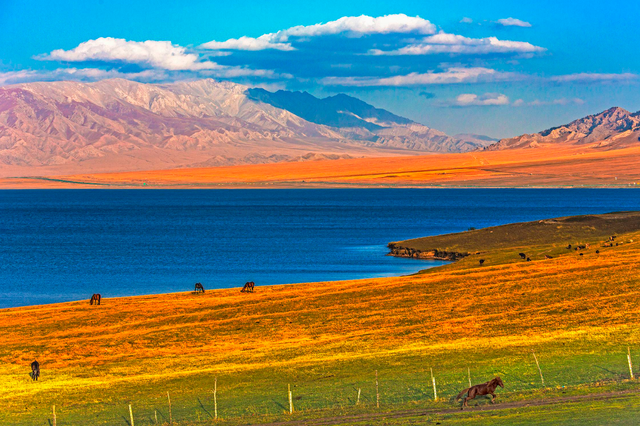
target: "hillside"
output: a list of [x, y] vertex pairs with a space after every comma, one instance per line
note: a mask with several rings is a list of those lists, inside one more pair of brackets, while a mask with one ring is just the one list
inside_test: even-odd
[[[521, 248], [528, 246], [554, 243], [555, 246], [560, 247], [560, 253], [566, 252], [566, 246], [572, 245], [574, 250], [585, 241], [601, 240], [605, 241], [611, 236], [632, 232], [640, 229], [640, 212], [621, 212], [601, 215], [593, 215], [577, 216], [549, 219], [523, 223], [516, 223], [452, 234], [427, 237], [389, 243], [391, 254], [404, 257], [433, 258], [435, 253], [447, 253], [454, 256], [467, 256], [471, 254], [483, 253], [498, 249]], [[521, 260], [519, 257], [513, 256], [514, 259]]]
[[[308, 94], [281, 92], [274, 94], [233, 83], [202, 80], [169, 84], [146, 84], [113, 78], [93, 83], [63, 82], [30, 83], [0, 87], [0, 176], [53, 174], [57, 173], [126, 171], [165, 168], [265, 163], [435, 152], [456, 152], [474, 150], [478, 144], [459, 141], [437, 131], [345, 95], [319, 100]], [[274, 102], [273, 97], [287, 99], [294, 97], [295, 101]]]
[[[582, 223], [597, 229], [591, 235], [574, 235], [571, 227], [560, 238], [555, 233], [537, 232], [534, 241], [525, 235], [512, 247], [485, 241], [482, 253], [414, 276], [264, 287], [257, 283], [256, 292], [250, 295], [235, 289], [122, 298], [103, 297], [102, 306], [90, 306], [87, 301], [0, 310], [0, 404], [0, 424], [48, 424], [55, 403], [58, 424], [125, 424], [129, 418], [129, 403], [137, 424], [169, 423], [168, 391], [171, 399], [173, 424], [192, 425], [214, 421], [213, 386], [217, 379], [217, 411], [227, 425], [278, 422], [290, 424], [481, 424], [607, 424], [613, 416], [619, 424], [636, 424], [638, 413], [638, 382], [628, 380], [628, 346], [634, 367], [640, 364], [640, 333], [634, 325], [640, 311], [637, 266], [640, 255], [640, 221], [628, 222], [626, 215], [546, 220], [548, 224]], [[462, 412], [452, 398], [469, 383], [481, 383], [499, 374], [506, 388], [499, 389], [496, 407], [481, 398], [470, 403], [491, 411], [475, 408]], [[41, 362], [42, 375], [37, 383], [28, 378], [29, 364], [35, 357]], [[618, 220], [623, 222], [613, 247], [606, 246], [606, 236]], [[579, 252], [566, 249], [566, 243], [579, 241], [591, 247]], [[291, 385], [294, 414], [289, 416], [287, 386]], [[535, 352], [545, 378], [543, 386], [531, 351]], [[379, 380], [380, 409], [376, 407], [375, 373]], [[438, 401], [433, 401], [432, 370], [437, 384]], [[522, 261], [516, 251], [526, 251], [533, 261]], [[444, 247], [458, 244], [441, 235]], [[600, 219], [610, 221], [605, 229], [599, 229]], [[491, 227], [478, 234], [487, 237]]]
[[640, 112], [633, 113], [618, 107], [614, 107], [595, 115], [591, 115], [574, 121], [568, 124], [556, 127], [534, 134], [529, 134], [502, 140], [484, 149], [491, 150], [496, 150], [520, 148], [534, 148], [549, 145], [553, 146], [559, 144], [588, 146], [595, 149], [617, 149], [640, 145]]

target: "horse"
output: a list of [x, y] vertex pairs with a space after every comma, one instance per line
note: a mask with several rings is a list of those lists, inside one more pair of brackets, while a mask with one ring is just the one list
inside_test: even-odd
[[496, 377], [488, 382], [467, 388], [460, 392], [456, 398], [456, 401], [462, 398], [465, 393], [468, 393], [468, 396], [464, 398], [461, 408], [462, 410], [466, 406], [468, 407], [467, 401], [474, 399], [476, 396], [487, 395], [492, 395], [491, 403], [493, 404], [496, 398], [495, 391], [498, 385], [504, 389], [504, 384], [500, 377]]
[[523, 259], [527, 258], [526, 257], [526, 254], [524, 253], [519, 253], [519, 256]]
[[255, 283], [253, 282], [246, 282], [241, 292], [249, 292], [253, 293], [255, 285]]
[[483, 259], [479, 259], [479, 263], [481, 267], [484, 263], [486, 261]]
[[37, 381], [40, 375], [40, 365], [38, 361], [36, 360], [34, 360], [31, 364], [31, 370], [32, 368], [31, 377], [33, 381]]
[[199, 292], [199, 291], [203, 293], [206, 291], [201, 283], [195, 283], [195, 287], [194, 292]]
[[101, 304], [101, 295], [99, 294], [93, 294], [90, 300], [90, 305], [93, 305], [95, 301], [96, 306]]

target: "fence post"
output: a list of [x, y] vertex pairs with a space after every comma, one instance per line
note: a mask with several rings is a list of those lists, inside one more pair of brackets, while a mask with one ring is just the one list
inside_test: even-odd
[[628, 347], [628, 354], [627, 354], [629, 370], [630, 374], [630, 378], [633, 380], [634, 379], [634, 375], [633, 373], [631, 357], [630, 352], [630, 347]]
[[470, 372], [470, 368], [468, 366], [468, 375], [469, 387], [472, 387]]
[[130, 403], [129, 406], [130, 420], [131, 426], [134, 426], [134, 420], [132, 411], [132, 407]]
[[437, 394], [436, 383], [435, 378], [433, 374], [433, 370], [431, 367], [431, 377], [433, 386], [434, 396], [434, 401], [438, 400], [437, 399]]
[[154, 410], [155, 424], [158, 424], [157, 414], [157, 410]]
[[53, 426], [57, 426], [56, 412], [55, 407], [55, 403], [52, 408], [53, 414]]
[[169, 406], [169, 416], [170, 424], [172, 424], [172, 416], [171, 403], [169, 391], [167, 391], [168, 402]]
[[214, 420], [217, 420], [218, 416], [217, 407], [217, 377], [215, 377], [214, 386]]
[[379, 407], [379, 389], [378, 374], [378, 370], [376, 370], [375, 372], [375, 376], [376, 394], [376, 405], [378, 409]]
[[290, 413], [291, 415], [293, 412], [292, 394], [290, 387], [290, 384], [288, 384], [288, 395], [289, 399]]
[[361, 388], [358, 388], [358, 393], [357, 398], [356, 405], [359, 405], [360, 398], [361, 392]]
[[545, 385], [543, 375], [538, 361], [534, 351], [532, 349], [532, 353], [538, 369], [541, 379], [542, 386], [545, 387]]

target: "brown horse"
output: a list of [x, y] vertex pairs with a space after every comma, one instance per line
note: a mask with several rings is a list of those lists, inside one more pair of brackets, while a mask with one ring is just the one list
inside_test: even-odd
[[196, 293], [200, 291], [200, 292], [204, 293], [206, 291], [201, 283], [196, 283], [195, 286], [195, 290], [194, 290]]
[[31, 363], [31, 367], [32, 371], [31, 376], [33, 381], [37, 381], [40, 375], [40, 365], [38, 361], [36, 360], [35, 360]]
[[101, 295], [99, 294], [93, 294], [90, 300], [90, 305], [93, 305], [95, 301], [96, 306], [101, 304]]
[[249, 292], [253, 293], [255, 285], [255, 283], [253, 282], [246, 282], [241, 292]]
[[461, 409], [464, 409], [465, 406], [469, 407], [468, 406], [467, 402], [473, 399], [477, 396], [486, 395], [492, 395], [491, 403], [494, 403], [496, 397], [495, 392], [497, 386], [504, 388], [504, 385], [500, 377], [496, 377], [488, 382], [482, 384], [476, 385], [466, 389], [459, 393], [455, 400], [461, 399], [464, 394], [468, 392], [468, 396], [464, 400]]

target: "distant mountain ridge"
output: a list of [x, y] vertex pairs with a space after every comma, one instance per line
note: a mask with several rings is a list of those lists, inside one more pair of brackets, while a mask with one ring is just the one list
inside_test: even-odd
[[571, 145], [583, 145], [598, 149], [619, 149], [640, 144], [640, 112], [632, 113], [622, 108], [614, 107], [602, 112], [576, 120], [568, 124], [551, 128], [535, 134], [527, 134], [512, 138], [503, 139], [496, 143], [485, 148], [487, 150], [497, 150], [521, 148], [534, 148], [539, 146], [560, 144]]
[[430, 152], [466, 152], [480, 147], [477, 143], [455, 139], [444, 133], [370, 105], [356, 98], [341, 94], [321, 100], [307, 93], [279, 91], [274, 93], [229, 82], [220, 82], [209, 79], [167, 84], [147, 84], [121, 79], [114, 79], [88, 83], [66, 81], [31, 83], [0, 87], [0, 174], [11, 175], [15, 169], [21, 174], [57, 168], [70, 172], [98, 172], [227, 165], [407, 154]]
[[340, 94], [322, 99], [317, 98], [306, 92], [293, 92], [280, 90], [272, 93], [260, 88], [251, 88], [247, 90], [248, 98], [269, 104], [273, 106], [287, 110], [311, 122], [338, 128], [363, 127], [369, 130], [376, 130], [394, 125], [404, 125], [413, 124], [411, 120], [396, 115], [382, 109], [376, 108], [359, 99], [344, 94]]

